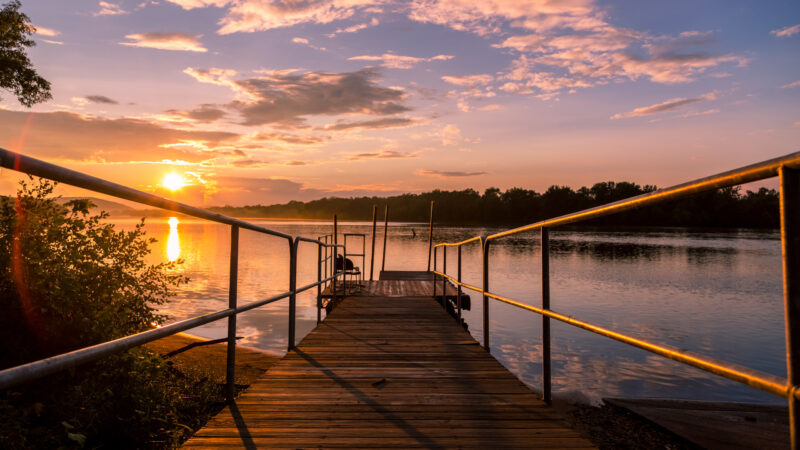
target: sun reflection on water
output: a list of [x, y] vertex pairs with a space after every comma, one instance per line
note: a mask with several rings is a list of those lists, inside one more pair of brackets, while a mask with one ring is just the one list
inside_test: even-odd
[[168, 221], [170, 229], [167, 241], [167, 257], [170, 262], [175, 261], [179, 258], [181, 251], [177, 225], [178, 226], [179, 220], [175, 217], [170, 217]]

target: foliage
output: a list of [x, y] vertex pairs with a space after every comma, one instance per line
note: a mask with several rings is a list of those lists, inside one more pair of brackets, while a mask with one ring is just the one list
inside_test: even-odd
[[[379, 216], [385, 204], [389, 204], [390, 220], [428, 222], [431, 201], [435, 201], [434, 219], [437, 223], [464, 225], [472, 224], [517, 226], [624, 199], [656, 190], [656, 186], [608, 181], [575, 190], [566, 186], [552, 186], [543, 193], [520, 188], [512, 188], [503, 192], [497, 188], [487, 188], [483, 194], [471, 189], [459, 191], [435, 191], [418, 194], [407, 194], [391, 197], [328, 198], [307, 202], [291, 202], [281, 205], [210, 208], [220, 213], [243, 217], [297, 218], [329, 219], [335, 214], [343, 220], [371, 220], [372, 205], [379, 205]], [[743, 195], [738, 187], [720, 189], [584, 223], [593, 225], [676, 226], [714, 227], [753, 227], [758, 228], [779, 227], [778, 194], [774, 189], [760, 188], [757, 192], [748, 191]]]
[[[52, 196], [53, 183], [32, 180], [21, 184], [16, 198], [0, 198], [0, 300], [3, 313], [0, 317], [0, 368], [10, 366], [143, 331], [165, 320], [154, 308], [169, 298], [171, 288], [187, 280], [170, 270], [175, 263], [148, 265], [143, 260], [153, 239], [146, 239], [142, 222], [129, 231], [119, 231], [104, 221], [108, 214], [89, 214], [90, 201], [76, 199], [60, 206]], [[175, 445], [215, 409], [221, 406], [224, 392], [221, 386], [205, 377], [180, 372], [147, 349], [140, 348], [0, 393], [0, 448], [112, 447], [170, 447]]]
[[19, 11], [21, 5], [19, 0], [12, 0], [0, 9], [0, 88], [12, 91], [20, 103], [28, 107], [52, 98], [50, 91], [50, 83], [36, 73], [26, 53], [26, 47], [31, 47], [36, 44], [29, 36], [37, 30], [31, 23], [29, 17]]
[[149, 329], [165, 320], [153, 307], [168, 300], [170, 289], [186, 280], [182, 277], [166, 270], [172, 263], [148, 265], [143, 260], [153, 239], [145, 239], [142, 220], [132, 231], [117, 231], [112, 223], [102, 223], [108, 214], [89, 215], [90, 202], [86, 200], [73, 200], [61, 206], [51, 197], [53, 183], [40, 181], [32, 186], [23, 181], [17, 198], [3, 198], [0, 203], [0, 296], [3, 300], [3, 313], [0, 317], [0, 339], [3, 343], [0, 362], [7, 366], [106, 341]]

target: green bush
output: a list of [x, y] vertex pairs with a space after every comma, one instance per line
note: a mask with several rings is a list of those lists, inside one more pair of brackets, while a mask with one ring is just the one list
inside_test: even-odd
[[[0, 367], [8, 367], [150, 329], [167, 319], [154, 308], [168, 300], [171, 289], [188, 280], [171, 269], [175, 263], [148, 265], [143, 261], [153, 240], [146, 238], [142, 222], [129, 231], [119, 230], [106, 221], [107, 213], [91, 214], [89, 201], [74, 200], [60, 206], [52, 195], [53, 183], [32, 179], [21, 184], [17, 197], [0, 197], [0, 303]], [[223, 404], [223, 389], [218, 383], [200, 375], [181, 372], [160, 357], [142, 347], [0, 393], [0, 448], [57, 448], [61, 447], [166, 448], [175, 446]]]

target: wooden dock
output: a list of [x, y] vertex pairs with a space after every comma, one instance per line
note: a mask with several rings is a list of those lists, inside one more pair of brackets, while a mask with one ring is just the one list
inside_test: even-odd
[[431, 296], [431, 280], [386, 279], [368, 283], [363, 290], [343, 299], [325, 320], [271, 368], [242, 395], [184, 444], [188, 447], [289, 448], [313, 447], [366, 448], [390, 447], [455, 448], [592, 448], [591, 444], [569, 428], [559, 416], [479, 345]]

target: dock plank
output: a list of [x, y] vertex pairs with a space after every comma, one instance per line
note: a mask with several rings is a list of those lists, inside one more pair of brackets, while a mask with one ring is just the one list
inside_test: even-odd
[[431, 282], [422, 275], [412, 273], [405, 279], [396, 273], [391, 280], [365, 282], [364, 288], [343, 299], [325, 320], [252, 385], [250, 389], [185, 443], [186, 447], [277, 448], [316, 447], [345, 448], [593, 448], [591, 444], [569, 428], [562, 418], [480, 346], [431, 296]]

